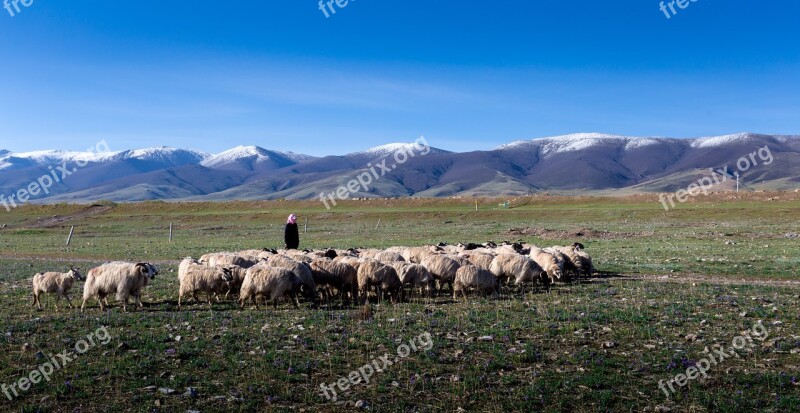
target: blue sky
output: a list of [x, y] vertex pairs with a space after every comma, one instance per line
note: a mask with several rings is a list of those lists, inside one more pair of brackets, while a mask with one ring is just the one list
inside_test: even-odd
[[313, 0], [263, 1], [36, 0], [14, 16], [0, 8], [0, 56], [5, 74], [0, 78], [0, 148], [19, 151], [55, 148], [81, 150], [104, 138], [114, 150], [164, 145], [192, 148], [214, 153], [242, 144], [320, 155], [341, 154], [389, 142], [411, 142], [422, 134], [434, 146], [457, 151], [487, 149], [515, 140], [579, 132], [599, 132], [643, 136], [695, 137], [746, 131], [800, 135], [800, 35], [797, 30], [800, 3], [792, 1], [698, 0], [668, 20], [654, 0], [587, 1], [583, 0], [538, 1], [506, 0], [486, 1], [354, 0], [327, 19]]

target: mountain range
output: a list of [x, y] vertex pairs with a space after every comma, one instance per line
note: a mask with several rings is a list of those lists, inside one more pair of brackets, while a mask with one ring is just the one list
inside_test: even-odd
[[19, 153], [0, 150], [0, 193], [9, 197], [47, 175], [59, 178], [47, 191], [31, 198], [31, 202], [68, 202], [170, 200], [204, 201], [282, 199], [308, 199], [331, 193], [363, 173], [370, 173], [373, 177], [367, 188], [359, 187], [350, 197], [426, 197], [522, 195], [541, 192], [571, 194], [588, 193], [596, 194], [675, 191], [711, 174], [710, 167], [730, 177], [712, 190], [728, 190], [735, 186], [735, 176], [738, 172], [743, 189], [793, 190], [800, 187], [800, 136], [769, 135], [750, 133], [691, 139], [630, 137], [592, 133], [542, 138], [513, 142], [491, 150], [459, 153], [411, 144], [390, 144], [346, 155], [318, 157], [270, 150], [255, 146], [242, 146], [214, 155], [194, 150], [164, 147], [99, 153], [53, 150]]

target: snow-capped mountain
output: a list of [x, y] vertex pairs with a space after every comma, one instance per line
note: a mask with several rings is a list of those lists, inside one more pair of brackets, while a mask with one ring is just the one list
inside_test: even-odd
[[800, 137], [746, 133], [689, 139], [650, 137], [632, 137], [593, 133], [582, 133], [513, 142], [488, 151], [457, 153], [405, 143], [393, 143], [339, 156], [316, 157], [249, 146], [241, 146], [213, 155], [193, 150], [162, 147], [102, 153], [74, 152], [53, 150], [19, 153], [0, 151], [0, 194], [12, 194], [63, 163], [85, 165], [52, 188], [47, 198], [38, 197], [34, 202], [92, 201], [102, 199], [121, 201], [158, 199], [211, 200], [245, 199], [316, 198], [322, 192], [330, 192], [365, 170], [368, 164], [401, 152], [416, 154], [399, 162], [393, 159], [385, 165], [393, 167], [365, 192], [352, 195], [360, 197], [441, 196], [485, 196], [528, 193], [542, 191], [671, 191], [685, 187], [711, 168], [734, 167], [740, 158], [766, 146], [774, 158], [768, 166], [764, 161], [742, 173], [742, 180], [749, 188], [792, 189], [800, 187]]
[[204, 159], [200, 164], [208, 168], [226, 170], [255, 171], [262, 171], [279, 169], [284, 167], [314, 159], [314, 157], [290, 152], [286, 153], [268, 150], [257, 146], [239, 146]]

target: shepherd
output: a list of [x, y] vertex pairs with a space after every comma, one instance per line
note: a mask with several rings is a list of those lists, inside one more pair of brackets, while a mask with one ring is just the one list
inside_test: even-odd
[[299, 232], [297, 224], [297, 216], [294, 214], [290, 214], [287, 221], [285, 228], [285, 232], [284, 236], [285, 244], [286, 249], [292, 250], [292, 249], [296, 250], [299, 246]]

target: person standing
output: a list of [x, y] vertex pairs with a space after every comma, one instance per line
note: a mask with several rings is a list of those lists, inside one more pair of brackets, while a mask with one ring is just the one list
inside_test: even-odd
[[285, 244], [286, 249], [298, 249], [299, 245], [299, 232], [297, 224], [297, 216], [294, 214], [290, 214], [287, 221], [285, 228], [285, 232], [284, 236]]

